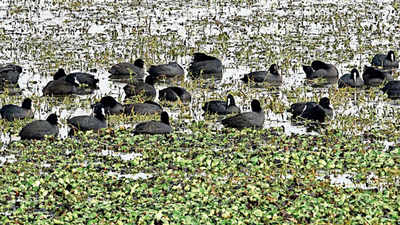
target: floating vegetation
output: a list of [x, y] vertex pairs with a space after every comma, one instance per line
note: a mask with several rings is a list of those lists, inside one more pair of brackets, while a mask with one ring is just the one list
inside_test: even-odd
[[[347, 87], [339, 89], [337, 83], [321, 79], [307, 81], [301, 65], [311, 65], [316, 59], [336, 66], [340, 76], [356, 68], [362, 74], [365, 65], [369, 66], [374, 54], [392, 51], [399, 57], [399, 4], [395, 1], [327, 2], [311, 1], [132, 1], [66, 0], [27, 1], [17, 0], [0, 2], [0, 65], [17, 64], [23, 68], [17, 85], [8, 86], [0, 80], [0, 106], [21, 103], [24, 98], [31, 97], [34, 120], [44, 119], [53, 112], [60, 117], [60, 136], [38, 141], [18, 140], [18, 132], [33, 119], [11, 121], [0, 119], [0, 220], [2, 224], [247, 224], [289, 223], [298, 224], [344, 223], [359, 224], [397, 224], [400, 216], [399, 187], [400, 183], [399, 102], [390, 98], [380, 90], [386, 82], [374, 87], [354, 89]], [[124, 83], [109, 79], [111, 66], [120, 63], [132, 63], [139, 58], [144, 60], [146, 72], [150, 66], [177, 62], [185, 71], [185, 77], [173, 80], [161, 79], [154, 86], [157, 91], [170, 86], [184, 87], [191, 95], [190, 103], [157, 101], [169, 115], [173, 132], [161, 135], [134, 135], [134, 125], [142, 121], [159, 120], [160, 115], [113, 115], [107, 117], [108, 127], [98, 131], [78, 132], [72, 137], [68, 136], [67, 120], [71, 117], [90, 114], [92, 104], [109, 95], [124, 104], [142, 103], [146, 100], [140, 95], [125, 100]], [[205, 117], [201, 108], [208, 101], [226, 98], [231, 93], [242, 112], [250, 111], [250, 100], [258, 99], [265, 115], [264, 128], [238, 130], [223, 127], [221, 123], [225, 116], [212, 115]], [[44, 96], [42, 90], [60, 67], [69, 72], [93, 73], [100, 87], [89, 94], [60, 97]], [[298, 102], [317, 102], [323, 97], [328, 97], [335, 114], [311, 132], [307, 132], [307, 124], [299, 126], [292, 122], [287, 111], [291, 104]], [[194, 79], [187, 74], [196, 51], [219, 58], [224, 66], [222, 78]], [[241, 82], [242, 75], [257, 71], [266, 71], [275, 63], [283, 80], [281, 86], [272, 86], [267, 83]], [[399, 72], [395, 70], [392, 78], [397, 79]]]

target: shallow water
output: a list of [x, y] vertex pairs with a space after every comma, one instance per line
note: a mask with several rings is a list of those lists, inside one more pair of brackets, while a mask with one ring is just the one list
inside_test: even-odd
[[[34, 96], [35, 119], [44, 119], [51, 112], [55, 112], [61, 116], [61, 137], [65, 139], [68, 129], [65, 125], [65, 119], [78, 115], [91, 114], [90, 104], [105, 95], [112, 95], [120, 100], [124, 99], [123, 84], [109, 80], [107, 70], [115, 63], [143, 58], [147, 66], [175, 60], [187, 69], [190, 63], [192, 53], [198, 51], [209, 53], [222, 59], [225, 69], [222, 81], [204, 84], [208, 89], [194, 88], [189, 121], [203, 119], [201, 108], [202, 103], [215, 98], [224, 99], [227, 91], [234, 92], [236, 100], [244, 112], [250, 110], [249, 103], [253, 97], [262, 99], [267, 116], [265, 127], [284, 126], [287, 133], [305, 133], [306, 128], [293, 126], [287, 113], [272, 107], [270, 102], [281, 102], [287, 109], [292, 102], [317, 100], [322, 96], [333, 96], [337, 85], [320, 88], [297, 88], [304, 86], [304, 74], [300, 66], [318, 58], [336, 65], [341, 75], [355, 66], [360, 70], [378, 52], [386, 53], [390, 49], [399, 51], [393, 40], [399, 39], [396, 24], [399, 18], [392, 1], [379, 1], [374, 5], [359, 1], [355, 2], [339, 1], [326, 2], [312, 1], [255, 1], [249, 4], [227, 2], [210, 3], [199, 1], [184, 2], [176, 1], [171, 2], [149, 1], [140, 4], [127, 1], [116, 4], [112, 1], [92, 1], [80, 4], [70, 1], [63, 2], [47, 0], [36, 3], [25, 1], [8, 1], [0, 4], [0, 34], [2, 38], [0, 42], [0, 64], [13, 63], [23, 66], [24, 70], [18, 82], [23, 94], [18, 97], [5, 97], [1, 99], [1, 105], [8, 103], [20, 104], [23, 97]], [[74, 104], [54, 101], [51, 97], [43, 100], [41, 89], [52, 79], [52, 75], [61, 66], [68, 72], [98, 70], [94, 75], [100, 79], [99, 88], [90, 95], [73, 97]], [[336, 115], [352, 116], [362, 109], [372, 109], [383, 121], [392, 119], [384, 115], [387, 110], [397, 111], [398, 107], [387, 101], [383, 101], [383, 96], [369, 96], [363, 91], [356, 90], [351, 99], [332, 99]], [[269, 91], [263, 88], [253, 88], [243, 84], [238, 79], [245, 73], [257, 70], [267, 70], [271, 63], [278, 63], [285, 82], [280, 89]], [[4, 144], [16, 139], [15, 133], [1, 135]], [[179, 108], [167, 109], [176, 121], [180, 112]], [[178, 85], [189, 86], [194, 81], [187, 79]], [[157, 89], [168, 86], [162, 83]], [[355, 135], [364, 130], [354, 130]], [[51, 107], [46, 102], [53, 102]]]

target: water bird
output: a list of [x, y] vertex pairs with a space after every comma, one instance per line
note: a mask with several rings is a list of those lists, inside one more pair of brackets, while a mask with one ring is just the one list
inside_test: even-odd
[[382, 54], [376, 54], [373, 58], [371, 62], [372, 66], [379, 67], [381, 67], [385, 69], [392, 69], [399, 68], [399, 61], [396, 61], [396, 57], [395, 56], [394, 51], [390, 51], [386, 54], [388, 55]]
[[[96, 79], [92, 74], [80, 72], [69, 73], [68, 75], [74, 77], [78, 84], [84, 84], [91, 88], [97, 88], [97, 84], [99, 81], [99, 79]], [[57, 72], [53, 75], [53, 79], [56, 80], [61, 80], [59, 79], [65, 80], [67, 77], [67, 74], [66, 74], [64, 69], [63, 68], [59, 68]]]
[[400, 97], [400, 81], [398, 80], [392, 80], [385, 84], [385, 85], [381, 90], [388, 95], [389, 98], [394, 99], [399, 99]]
[[90, 130], [97, 131], [103, 128], [107, 128], [107, 123], [106, 119], [104, 115], [104, 107], [101, 103], [98, 103], [94, 104], [93, 109], [94, 116], [88, 115], [76, 116], [68, 119], [67, 122], [68, 124], [71, 128], [70, 135], [75, 134], [76, 130], [86, 131]]
[[133, 64], [125, 62], [116, 64], [111, 67], [108, 72], [111, 74], [110, 78], [113, 79], [119, 79], [124, 78], [135, 77], [139, 79], [143, 79], [145, 75], [144, 66], [144, 61], [141, 59], [136, 59]]
[[241, 113], [231, 117], [229, 117], [221, 121], [224, 126], [227, 127], [240, 129], [247, 128], [262, 128], [264, 123], [265, 115], [260, 103], [258, 100], [254, 99], [251, 103], [251, 107], [252, 111], [251, 112], [247, 112]]
[[5, 65], [0, 65], [0, 79], [1, 79], [5, 82], [7, 82], [13, 84], [17, 84], [19, 79], [19, 77], [22, 72], [22, 67], [17, 65], [12, 64], [9, 64]]
[[154, 86], [156, 79], [154, 76], [148, 75], [143, 83], [143, 81], [137, 81], [131, 84], [128, 84], [123, 88], [126, 95], [126, 97], [130, 97], [139, 95], [143, 95], [146, 99], [151, 100], [155, 99], [156, 94], [156, 90]]
[[377, 68], [366, 66], [364, 66], [363, 77], [364, 82], [366, 85], [373, 86], [378, 86], [384, 82], [385, 80], [389, 81], [393, 80], [393, 78], [391, 74], [391, 72], [385, 71]]
[[323, 122], [325, 121], [326, 117], [330, 117], [333, 116], [333, 111], [331, 107], [330, 106], [330, 99], [326, 97], [324, 97], [320, 99], [319, 103], [313, 102], [303, 102], [295, 103], [291, 105], [290, 109], [286, 110], [291, 113], [292, 113], [292, 119], [296, 119], [298, 117], [305, 119]]
[[46, 120], [37, 120], [30, 123], [23, 127], [20, 132], [19, 135], [22, 139], [44, 139], [45, 136], [57, 136], [59, 132], [59, 129], [57, 125], [58, 123], [58, 119], [57, 115], [53, 113], [48, 116]]
[[338, 78], [338, 71], [336, 67], [334, 65], [330, 64], [317, 60], [312, 62], [311, 66], [309, 66], [303, 65], [303, 69], [306, 74], [306, 78], [308, 79], [325, 78], [329, 79]]
[[118, 115], [124, 113], [124, 106], [111, 96], [105, 96], [101, 98], [100, 103], [102, 104], [106, 115]]
[[278, 84], [282, 83], [282, 77], [279, 72], [278, 70], [278, 66], [276, 64], [272, 64], [269, 69], [268, 71], [259, 71], [251, 72], [247, 74], [246, 74], [240, 79], [244, 82], [248, 84], [249, 80], [253, 81], [257, 83], [265, 82], [273, 84]]
[[32, 100], [29, 98], [27, 98], [23, 100], [22, 106], [18, 106], [13, 104], [9, 104], [5, 105], [0, 109], [0, 113], [3, 119], [5, 119], [9, 121], [13, 121], [17, 119], [33, 118], [33, 113], [31, 109], [32, 105]]
[[182, 103], [187, 103], [191, 102], [191, 94], [183, 88], [179, 87], [167, 87], [169, 88], [165, 88], [159, 91], [159, 100], [164, 101], [170, 101], [174, 102], [180, 99]]
[[161, 113], [163, 110], [161, 106], [155, 102], [151, 101], [145, 101], [144, 103], [140, 103], [130, 104], [124, 106], [124, 112], [126, 115], [137, 114], [141, 115], [152, 114]]
[[170, 125], [169, 120], [169, 116], [167, 112], [163, 111], [160, 117], [161, 117], [160, 121], [150, 121], [142, 122], [136, 125], [134, 131], [135, 134], [167, 134], [172, 132], [172, 128]]
[[177, 63], [175, 62], [171, 62], [167, 64], [155, 65], [151, 65], [148, 71], [149, 75], [154, 77], [158, 80], [165, 79], [169, 79], [173, 78], [182, 79], [184, 78], [184, 72], [183, 68]]
[[59, 96], [82, 93], [81, 92], [79, 88], [79, 84], [76, 83], [76, 77], [70, 76], [66, 76], [66, 78], [65, 79], [53, 80], [47, 83], [47, 85], [43, 88], [42, 93], [43, 91], [43, 95], [50, 95]]
[[203, 75], [205, 76], [202, 76], [206, 78], [210, 77], [214, 77], [218, 78], [222, 77], [223, 67], [222, 63], [218, 58], [204, 54], [205, 53], [194, 53], [193, 61], [192, 61], [190, 66], [189, 67], [189, 73], [192, 77], [197, 78]]
[[240, 113], [240, 111], [239, 107], [236, 106], [234, 98], [230, 93], [227, 97], [226, 101], [216, 100], [206, 102], [202, 108], [206, 113], [212, 114], [216, 114], [223, 115], [235, 113]]
[[338, 83], [338, 87], [341, 88], [350, 87], [355, 88], [359, 88], [363, 86], [364, 85], [364, 81], [361, 78], [359, 72], [356, 68], [355, 68], [351, 70], [350, 74], [345, 74], [339, 78]]

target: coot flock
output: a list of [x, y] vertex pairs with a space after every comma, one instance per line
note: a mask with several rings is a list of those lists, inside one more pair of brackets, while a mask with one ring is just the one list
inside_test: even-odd
[[[107, 117], [113, 115], [124, 115], [128, 116], [134, 114], [142, 115], [157, 114], [161, 115], [159, 121], [138, 122], [133, 131], [133, 135], [144, 134], [168, 134], [173, 132], [169, 115], [156, 101], [178, 101], [185, 104], [191, 104], [193, 97], [189, 91], [180, 86], [171, 86], [158, 89], [156, 83], [167, 79], [184, 80], [184, 68], [174, 61], [167, 64], [151, 65], [146, 74], [143, 59], [137, 59], [133, 64], [125, 62], [114, 65], [108, 70], [110, 74], [109, 78], [113, 80], [129, 80], [124, 88], [126, 98], [138, 96], [144, 101], [131, 104], [121, 104], [113, 96], [103, 96], [99, 102], [92, 102], [93, 114], [76, 116], [67, 119], [67, 123], [70, 128], [70, 134], [75, 134], [78, 130], [85, 131], [91, 130], [95, 132], [108, 127]], [[365, 65], [361, 77], [358, 68], [353, 68], [350, 73], [344, 75], [339, 78], [338, 69], [332, 64], [318, 60], [313, 61], [310, 65], [303, 65], [306, 79], [311, 80], [319, 78], [326, 79], [338, 78], [338, 88], [358, 88], [385, 85], [381, 90], [391, 98], [400, 98], [400, 81], [394, 80], [392, 74], [393, 70], [398, 68], [399, 64], [392, 50], [385, 54], [378, 54], [373, 57], [370, 66]], [[228, 94], [225, 100], [213, 100], [202, 103], [202, 108], [206, 114], [215, 114], [226, 117], [218, 121], [225, 127], [239, 129], [250, 128], [263, 128], [266, 116], [259, 100], [254, 98], [251, 102], [251, 111], [242, 112], [235, 102], [233, 94]], [[43, 96], [59, 96], [87, 94], [98, 88], [99, 79], [90, 73], [80, 72], [66, 74], [64, 68], [59, 68], [51, 80], [42, 90]], [[310, 120], [322, 123], [333, 116], [329, 98], [322, 96], [319, 102], [300, 102], [290, 105], [287, 111], [292, 114], [292, 119]], [[214, 56], [210, 56], [203, 53], [194, 53], [192, 61], [188, 68], [188, 74], [192, 79], [213, 78], [221, 78], [224, 68], [221, 60]], [[48, 116], [46, 120], [36, 120], [23, 127], [19, 134], [22, 139], [42, 139], [48, 136], [57, 136], [59, 132], [57, 115], [53, 113]], [[4, 104], [0, 110], [1, 118], [10, 121], [34, 118], [31, 98], [26, 98], [20, 106], [12, 104]], [[255, 71], [243, 75], [241, 79], [245, 83], [266, 83], [274, 85], [279, 85], [284, 82], [277, 64], [272, 64], [267, 71]], [[18, 79], [23, 70], [20, 65], [8, 64], [0, 67], [0, 88], [18, 84]]]

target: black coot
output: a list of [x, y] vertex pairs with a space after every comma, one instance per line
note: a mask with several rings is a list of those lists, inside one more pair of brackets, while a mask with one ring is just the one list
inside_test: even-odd
[[390, 69], [397, 68], [399, 67], [399, 63], [396, 59], [395, 55], [393, 51], [389, 51], [387, 55], [383, 54], [378, 54], [374, 56], [371, 62], [372, 66], [378, 67], [382, 67], [386, 69]]
[[373, 86], [378, 86], [383, 83], [382, 82], [386, 80], [389, 81], [393, 80], [393, 78], [391, 74], [391, 72], [386, 72], [380, 69], [372, 67], [366, 66], [364, 66], [363, 77], [364, 82], [366, 85]]
[[76, 82], [76, 78], [72, 76], [68, 76], [64, 79], [54, 80], [49, 82], [43, 89], [42, 91], [44, 96], [45, 95], [49, 95], [60, 96], [80, 93], [79, 85]]
[[100, 103], [102, 103], [106, 115], [116, 115], [121, 114], [124, 112], [124, 108], [123, 105], [118, 102], [111, 96], [106, 96], [101, 98]]
[[189, 73], [192, 77], [197, 78], [201, 76], [205, 78], [211, 77], [222, 78], [223, 67], [222, 63], [218, 58], [211, 56], [209, 56], [203, 53], [194, 53], [193, 61], [192, 61], [190, 66], [189, 69]]
[[151, 65], [148, 71], [149, 75], [154, 77], [158, 80], [175, 78], [180, 80], [184, 78], [184, 72], [183, 68], [177, 63], [175, 62], [171, 62], [167, 64], [157, 65]]
[[0, 79], [1, 79], [6, 82], [13, 84], [17, 84], [19, 79], [19, 77], [22, 72], [22, 67], [17, 65], [12, 64], [8, 64], [6, 65], [0, 65]]
[[154, 86], [156, 79], [154, 76], [148, 75], [143, 83], [143, 81], [138, 81], [132, 84], [128, 84], [123, 88], [127, 97], [135, 96], [140, 95], [144, 96], [145, 98], [149, 100], [153, 100], [155, 98], [156, 94], [156, 90]]
[[324, 97], [320, 99], [319, 103], [313, 102], [304, 102], [296, 103], [292, 104], [288, 112], [292, 113], [292, 118], [295, 119], [298, 117], [305, 119], [317, 121], [324, 122], [326, 117], [330, 117], [333, 115], [333, 111], [331, 107], [330, 106], [330, 102], [329, 98], [325, 97]]
[[306, 78], [309, 79], [323, 78], [330, 79], [338, 78], [338, 71], [336, 67], [334, 65], [330, 64], [317, 60], [312, 62], [311, 66], [309, 66], [303, 65], [303, 69], [306, 74]]
[[[84, 84], [91, 88], [97, 88], [97, 83], [100, 81], [97, 79], [95, 79], [94, 75], [87, 73], [79, 72], [69, 73], [68, 75], [74, 77], [72, 78], [76, 78], [77, 83], [82, 84]], [[64, 69], [63, 68], [59, 68], [57, 72], [54, 74], [53, 79], [56, 80], [61, 80], [59, 79], [65, 80], [67, 77], [67, 74], [66, 74]]]
[[164, 101], [173, 101], [171, 102], [177, 101], [180, 99], [182, 103], [187, 103], [191, 102], [191, 94], [183, 88], [179, 87], [169, 87], [159, 91], [159, 100]]
[[343, 77], [342, 75], [338, 81], [338, 87], [341, 88], [350, 87], [355, 88], [359, 88], [363, 86], [364, 85], [364, 81], [361, 78], [359, 72], [355, 67], [354, 69], [352, 69], [350, 74], [344, 74]]
[[252, 100], [251, 105], [251, 107], [252, 111], [250, 112], [241, 113], [235, 116], [227, 118], [223, 120], [222, 119], [222, 123], [225, 127], [238, 128], [236, 129], [251, 128], [262, 128], [264, 123], [265, 116], [260, 104], [261, 103], [257, 100]]
[[248, 83], [249, 80], [253, 81], [257, 83], [265, 82], [273, 84], [278, 84], [282, 83], [282, 77], [279, 72], [278, 70], [278, 66], [276, 64], [272, 64], [269, 69], [269, 71], [257, 71], [246, 74], [241, 79], [243, 82]]
[[137, 124], [134, 131], [135, 134], [164, 134], [171, 133], [172, 131], [172, 127], [170, 126], [168, 113], [164, 111], [161, 114], [161, 121], [148, 121]]
[[1, 117], [9, 121], [13, 121], [16, 119], [22, 119], [29, 118], [33, 118], [33, 113], [31, 109], [32, 104], [32, 100], [30, 98], [26, 98], [23, 102], [21, 107], [16, 105], [10, 104], [3, 106], [0, 110]]
[[394, 81], [389, 81], [382, 89], [383, 92], [387, 94], [389, 98], [394, 99], [399, 99], [400, 97], [400, 81], [398, 80], [392, 80]]
[[111, 74], [110, 78], [113, 79], [126, 79], [131, 77], [135, 77], [139, 79], [143, 79], [145, 74], [144, 67], [144, 61], [141, 59], [137, 59], [133, 64], [131, 63], [119, 63], [115, 65], [114, 65], [110, 68], [109, 73]]
[[202, 108], [206, 113], [212, 114], [216, 114], [223, 115], [235, 113], [240, 113], [240, 109], [236, 106], [234, 98], [231, 94], [229, 94], [226, 101], [216, 100], [206, 102]]
[[23, 139], [43, 139], [46, 135], [49, 136], [57, 136], [59, 132], [58, 125], [57, 127], [58, 119], [56, 114], [50, 114], [47, 118], [46, 120], [37, 120], [30, 123], [23, 127], [19, 134], [22, 140]]
[[144, 103], [140, 103], [132, 104], [125, 105], [124, 113], [128, 115], [135, 114], [144, 115], [149, 114], [153, 114], [160, 113], [163, 111], [161, 106], [158, 104], [152, 101], [145, 101]]
[[68, 124], [71, 128], [70, 134], [74, 134], [77, 130], [86, 131], [90, 130], [97, 131], [103, 128], [107, 128], [107, 124], [106, 119], [104, 115], [104, 108], [102, 104], [97, 102], [94, 106], [94, 116], [92, 116], [86, 115], [73, 117], [68, 119], [67, 122]]
[[53, 76], [53, 80], [55, 80], [64, 79], [65, 81], [66, 76], [67, 76], [64, 69], [63, 68], [59, 68], [55, 74]]

